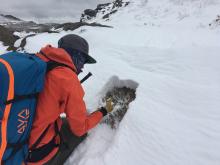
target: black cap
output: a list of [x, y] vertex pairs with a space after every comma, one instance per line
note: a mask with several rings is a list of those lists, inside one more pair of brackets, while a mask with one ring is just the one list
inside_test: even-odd
[[77, 35], [73, 34], [68, 34], [61, 38], [60, 39], [58, 42], [58, 47], [61, 48], [65, 49], [66, 48], [71, 48], [71, 49], [79, 51], [85, 55], [86, 59], [86, 63], [93, 64], [91, 63], [96, 63], [96, 60], [93, 58], [88, 54], [89, 50], [89, 46], [87, 41], [83, 38]]

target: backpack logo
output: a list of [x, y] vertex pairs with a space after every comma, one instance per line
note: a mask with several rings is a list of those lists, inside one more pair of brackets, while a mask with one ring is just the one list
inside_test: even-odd
[[29, 109], [23, 109], [18, 115], [18, 123], [19, 123], [17, 127], [18, 128], [17, 132], [20, 134], [22, 134], [25, 130], [28, 125], [26, 124], [28, 124], [29, 114], [30, 113]]

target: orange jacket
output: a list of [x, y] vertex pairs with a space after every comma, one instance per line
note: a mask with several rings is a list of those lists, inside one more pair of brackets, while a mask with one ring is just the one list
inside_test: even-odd
[[[53, 124], [57, 119], [59, 127], [61, 127], [61, 123], [60, 116], [61, 113], [66, 113], [66, 117], [72, 131], [76, 136], [81, 136], [88, 132], [88, 130], [92, 128], [99, 123], [103, 116], [101, 112], [97, 111], [89, 115], [87, 113], [85, 104], [83, 100], [84, 95], [84, 91], [77, 76], [70, 68], [64, 67], [57, 67], [51, 71], [46, 75], [44, 89], [40, 94], [38, 100], [35, 119], [33, 125], [30, 136], [29, 146], [32, 146], [47, 127], [52, 124], [48, 131], [46, 135], [41, 142], [38, 147], [48, 143], [55, 135], [54, 126]], [[50, 45], [45, 47], [40, 50], [47, 56], [47, 58], [39, 53], [36, 55], [45, 61], [52, 60], [58, 62], [63, 63], [67, 65], [75, 70], [75, 67], [70, 57], [64, 49], [51, 47]], [[46, 158], [37, 163], [29, 163], [27, 164], [41, 165], [51, 159], [56, 153], [58, 149], [54, 149]]]

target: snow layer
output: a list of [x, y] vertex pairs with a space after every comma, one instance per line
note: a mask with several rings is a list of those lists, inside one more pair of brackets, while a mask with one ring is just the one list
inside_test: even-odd
[[80, 34], [90, 42], [90, 52], [99, 62], [95, 65], [87, 65], [84, 72], [92, 71], [94, 76], [83, 85], [86, 92], [85, 100], [88, 106], [89, 111], [95, 110], [99, 104], [99, 100], [110, 87], [124, 85], [136, 89], [136, 100], [130, 104], [129, 110], [117, 130], [111, 130], [109, 126], [102, 123], [91, 131], [86, 141], [79, 146], [66, 163], [68, 165], [136, 165], [220, 165], [220, 110], [220, 67], [219, 63], [220, 57], [220, 26], [212, 28], [208, 25], [214, 21], [219, 13], [220, 4], [219, 0], [133, 0], [128, 6], [111, 17], [109, 21], [104, 23], [115, 27], [113, 28], [83, 27], [76, 31], [62, 32], [58, 34], [52, 34], [44, 33], [28, 39], [26, 50], [30, 52], [38, 51], [45, 44], [49, 43], [56, 46], [59, 38], [68, 33]]

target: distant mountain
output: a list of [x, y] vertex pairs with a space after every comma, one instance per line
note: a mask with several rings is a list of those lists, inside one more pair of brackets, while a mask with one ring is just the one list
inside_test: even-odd
[[14, 16], [10, 15], [8, 15], [0, 14], [0, 23], [14, 22], [15, 22], [24, 21]]
[[[51, 23], [39, 24], [32, 21], [26, 21], [15, 17], [11, 15], [6, 15], [0, 14], [0, 41], [2, 41], [4, 46], [9, 46], [7, 50], [16, 50], [19, 48], [23, 49], [26, 43], [26, 38], [37, 34], [38, 33], [48, 32], [49, 33], [58, 33], [58, 32], [63, 30], [65, 31], [70, 30], [74, 30], [82, 26], [94, 26], [107, 27], [111, 27], [109, 26], [108, 26], [96, 23], [90, 23], [79, 21], [81, 22], [69, 22], [61, 24], [55, 23]], [[16, 36], [14, 32], [21, 32], [32, 33], [22, 37], [22, 40], [20, 46], [16, 47], [15, 48], [14, 44], [17, 40], [21, 38], [20, 36]]]
[[[97, 5], [96, 9], [88, 9], [84, 10], [79, 22], [68, 22], [61, 24], [55, 23], [51, 23], [39, 24], [32, 21], [26, 21], [16, 17], [12, 15], [8, 15], [0, 14], [0, 41], [2, 41], [5, 46], [9, 46], [7, 50], [16, 50], [19, 48], [23, 49], [26, 43], [26, 38], [37, 34], [38, 33], [48, 32], [49, 33], [57, 33], [60, 31], [74, 30], [82, 26], [90, 26], [111, 27], [97, 23], [99, 19], [100, 20], [109, 20], [110, 16], [115, 13], [121, 8], [125, 7], [130, 3], [124, 0], [116, 0], [114, 1], [110, 3], [101, 4]], [[16, 36], [17, 34], [13, 32], [22, 32], [31, 33], [26, 35], [21, 38], [21, 36]], [[20, 37], [22, 40], [20, 46], [16, 47], [15, 48], [14, 44]]]

